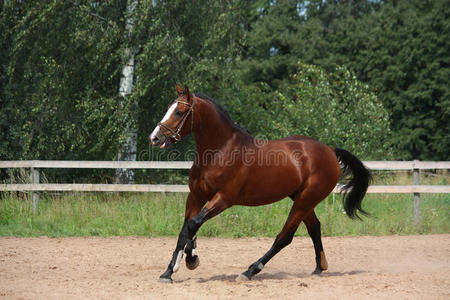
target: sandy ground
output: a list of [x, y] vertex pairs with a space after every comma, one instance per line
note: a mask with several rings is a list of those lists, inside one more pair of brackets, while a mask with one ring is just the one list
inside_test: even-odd
[[201, 261], [199, 268], [191, 272], [183, 265], [173, 277], [174, 284], [158, 283], [158, 277], [166, 268], [175, 243], [175, 238], [118, 237], [114, 238], [18, 238], [0, 237], [0, 298], [11, 299], [240, 299], [386, 299], [450, 299], [450, 234], [446, 235], [324, 238], [324, 245], [330, 269], [319, 276], [310, 275], [315, 266], [312, 242], [307, 238], [297, 238], [268, 264], [263, 271], [248, 282], [235, 282], [235, 278], [270, 247], [273, 239], [267, 238], [233, 239], [199, 238], [198, 251]]

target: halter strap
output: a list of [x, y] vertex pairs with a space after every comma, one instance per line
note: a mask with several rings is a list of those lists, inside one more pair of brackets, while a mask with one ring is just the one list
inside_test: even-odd
[[181, 138], [181, 137], [180, 133], [188, 117], [192, 114], [191, 123], [191, 132], [193, 128], [193, 120], [194, 104], [194, 100], [191, 104], [187, 102], [178, 100], [174, 102], [181, 103], [190, 107], [183, 117], [183, 118], [178, 124], [175, 129], [173, 129], [161, 122], [160, 121], [157, 125], [161, 127], [170, 132], [170, 134], [168, 134], [163, 131], [161, 131], [166, 138], [170, 137], [174, 139], [177, 143]]

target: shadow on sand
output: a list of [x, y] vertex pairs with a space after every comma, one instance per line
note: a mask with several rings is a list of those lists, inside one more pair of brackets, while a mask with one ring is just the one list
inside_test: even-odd
[[[277, 280], [301, 278], [305, 278], [314, 276], [323, 277], [332, 277], [345, 276], [359, 274], [363, 273], [367, 273], [367, 271], [359, 270], [353, 270], [355, 271], [343, 272], [324, 272], [319, 275], [312, 275], [314, 274], [304, 272], [300, 273], [279, 272], [273, 273], [264, 273], [256, 275], [248, 282], [256, 282], [266, 280]], [[236, 278], [238, 274], [223, 274], [219, 275], [212, 276], [208, 278], [202, 278], [197, 281], [200, 283], [204, 283], [212, 281], [223, 281], [236, 282]]]

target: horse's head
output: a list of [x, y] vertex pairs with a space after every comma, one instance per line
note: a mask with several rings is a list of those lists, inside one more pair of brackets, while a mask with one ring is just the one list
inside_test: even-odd
[[178, 141], [191, 132], [193, 128], [193, 121], [194, 105], [193, 94], [189, 92], [188, 88], [183, 89], [178, 85], [176, 85], [177, 97], [173, 103], [169, 107], [164, 117], [157, 125], [149, 137], [150, 141], [153, 146], [158, 146], [161, 148], [166, 148], [170, 145]]

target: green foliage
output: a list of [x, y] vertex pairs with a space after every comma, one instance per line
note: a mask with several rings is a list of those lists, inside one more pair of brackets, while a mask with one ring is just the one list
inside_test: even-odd
[[86, 1], [25, 1], [21, 2], [9, 1], [2, 10], [2, 24], [7, 30], [2, 39], [10, 43], [4, 54], [5, 59], [2, 63], [3, 81], [1, 92], [2, 103], [1, 114], [3, 134], [0, 155], [1, 159], [112, 159], [120, 142], [119, 135], [127, 120], [127, 108], [119, 108], [119, 100], [117, 95], [119, 75], [118, 68], [121, 62], [121, 32], [124, 1], [108, 4], [104, 3], [96, 5]]
[[[136, 70], [137, 80], [133, 94], [139, 106], [138, 145], [140, 152], [148, 147], [148, 136], [176, 96], [174, 85], [176, 83], [188, 85], [192, 91], [200, 91], [211, 94], [221, 94], [220, 99], [226, 103], [228, 90], [237, 82], [233, 71], [234, 65], [234, 58], [238, 53], [238, 44], [240, 40], [242, 30], [237, 21], [240, 1], [210, 1], [205, 0], [193, 2], [179, 1], [165, 1], [157, 2], [155, 6], [153, 1], [141, 1], [136, 12], [132, 41], [139, 50], [137, 57], [138, 66]], [[152, 154], [144, 153], [140, 159], [166, 159], [167, 152], [152, 148]], [[175, 146], [179, 150], [193, 148], [193, 140], [188, 139]]]
[[450, 125], [448, 121], [450, 117], [450, 57], [448, 51], [450, 44], [448, 37], [450, 33], [450, 8], [447, 1], [417, 1], [407, 1], [387, 2], [376, 12], [363, 18], [356, 31], [358, 35], [352, 38], [359, 46], [354, 54], [349, 55], [345, 62], [361, 78], [377, 89], [387, 109], [391, 112], [394, 142], [398, 145], [399, 151], [398, 156], [405, 159], [440, 160], [450, 160]]
[[[115, 158], [120, 145], [128, 136], [130, 128], [138, 128], [138, 159], [174, 159], [158, 149], [148, 150], [148, 135], [175, 96], [174, 83], [186, 84], [194, 91], [203, 92], [219, 100], [243, 126], [248, 127], [256, 134], [278, 137], [288, 134], [310, 135], [326, 143], [348, 149], [367, 158], [426, 159], [449, 160], [449, 54], [449, 7], [445, 0], [427, 1], [337, 1], [256, 0], [252, 1], [169, 1], [139, 0], [133, 14], [126, 14], [127, 0], [113, 1], [78, 0], [72, 1], [1, 1], [0, 13], [0, 159], [52, 159], [109, 160]], [[135, 53], [134, 87], [132, 94], [122, 100], [118, 93], [122, 68]], [[182, 152], [193, 148], [193, 139], [187, 139], [174, 146]], [[125, 27], [128, 19], [133, 25], [129, 35]], [[391, 131], [386, 127], [389, 113]], [[377, 98], [383, 103], [388, 113], [383, 110]]]
[[299, 63], [295, 74], [289, 84], [273, 93], [269, 93], [264, 97], [264, 90], [255, 88], [250, 92], [247, 99], [243, 101], [243, 109], [235, 113], [240, 116], [240, 122], [251, 129], [258, 135], [270, 138], [279, 138], [296, 134], [309, 136], [329, 145], [350, 150], [363, 159], [388, 159], [392, 157], [392, 152], [390, 144], [389, 116], [381, 103], [367, 85], [360, 83], [349, 71], [342, 67], [338, 67], [333, 73], [327, 73], [322, 68], [302, 63]]
[[449, 160], [450, 126], [449, 120], [450, 94], [449, 89], [450, 83], [449, 54], [450, 7], [447, 0], [427, 1], [416, 0], [382, 1], [359, 0], [355, 1], [322, 0], [304, 1], [278, 0], [280, 1], [255, 1], [257, 17], [250, 19], [248, 26], [248, 45], [244, 48], [242, 70], [245, 83], [262, 82], [267, 83], [273, 91], [291, 80], [291, 75], [298, 60], [323, 67], [332, 73], [338, 65], [343, 65], [350, 69], [357, 77], [375, 90], [391, 116], [392, 141], [397, 147], [393, 157], [400, 159]]
[[250, 6], [250, 11], [254, 14], [250, 20], [248, 37], [247, 40], [248, 45], [244, 50], [244, 59], [241, 67], [243, 72], [243, 79], [246, 83], [259, 82], [264, 82], [273, 88], [277, 88], [283, 80], [289, 79], [290, 74], [294, 74], [299, 57], [296, 52], [302, 42], [297, 38], [297, 34], [301, 29], [304, 18], [298, 14], [297, 7], [297, 1], [287, 0], [280, 1], [256, 1], [253, 6]]

